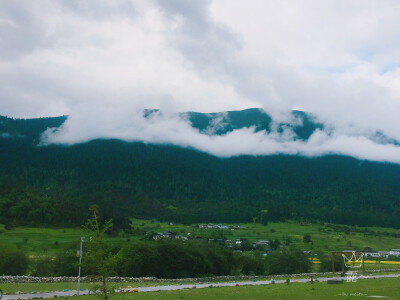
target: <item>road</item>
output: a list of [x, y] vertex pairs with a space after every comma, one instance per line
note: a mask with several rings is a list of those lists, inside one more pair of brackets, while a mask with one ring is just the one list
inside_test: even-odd
[[[195, 288], [207, 288], [211, 286], [216, 287], [229, 287], [239, 285], [239, 286], [250, 285], [265, 285], [272, 284], [271, 281], [245, 281], [243, 282], [236, 282], [214, 283], [189, 284], [181, 285], [154, 286], [142, 287], [138, 287], [138, 292], [170, 291], [175, 290], [179, 290]], [[77, 295], [75, 290], [71, 290], [69, 291], [53, 292], [41, 293], [15, 294], [3, 295], [2, 300], [32, 299], [43, 298], [65, 297]], [[396, 278], [400, 277], [400, 274], [393, 274], [389, 275], [379, 275], [360, 277], [357, 279], [364, 280], [362, 279], [385, 278]], [[116, 290], [116, 292], [133, 292], [133, 288], [124, 288], [119, 290]], [[321, 282], [325, 282], [334, 278], [330, 277], [326, 277], [317, 279]], [[297, 279], [296, 281], [300, 283], [305, 283], [311, 281], [308, 277], [307, 279]], [[276, 280], [274, 284], [279, 284], [286, 283], [286, 280]], [[90, 294], [88, 290], [80, 291], [80, 295], [85, 295]]]

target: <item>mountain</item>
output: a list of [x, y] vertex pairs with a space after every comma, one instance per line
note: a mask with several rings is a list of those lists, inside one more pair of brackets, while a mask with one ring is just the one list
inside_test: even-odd
[[[247, 128], [254, 128], [255, 132], [265, 131], [269, 134], [272, 130], [273, 122], [272, 117], [263, 110], [258, 108], [251, 108], [239, 111], [231, 111], [215, 113], [208, 113], [188, 112], [179, 114], [179, 117], [184, 120], [188, 120], [193, 128], [198, 129], [200, 133], [211, 135], [223, 135], [238, 129]], [[282, 133], [285, 128], [290, 128], [295, 134], [295, 139], [307, 140], [316, 129], [324, 129], [324, 124], [316, 122], [314, 116], [301, 111], [294, 110], [290, 113], [292, 121], [291, 123], [287, 122], [278, 123], [276, 126], [276, 131]], [[153, 115], [161, 112], [158, 110], [145, 110], [143, 114], [146, 119]]]
[[0, 136], [4, 138], [27, 138], [33, 143], [37, 144], [39, 142], [41, 134], [48, 128], [60, 127], [66, 120], [68, 118], [65, 116], [49, 118], [27, 119], [14, 119], [0, 116]]
[[[70, 146], [58, 145], [40, 146], [40, 134], [47, 129], [61, 126], [68, 117], [29, 119], [25, 120], [0, 117], [0, 222], [7, 225], [74, 226], [82, 224], [87, 219], [87, 208], [94, 203], [100, 204], [103, 219], [113, 217], [116, 227], [126, 227], [130, 217], [149, 218], [187, 223], [206, 222], [242, 222], [255, 220], [262, 222], [290, 219], [329, 222], [364, 226], [371, 225], [400, 228], [400, 166], [396, 164], [361, 161], [350, 157], [334, 155], [310, 158], [293, 155], [250, 156], [246, 155], [227, 158], [220, 158], [195, 150], [176, 146], [101, 139]], [[258, 108], [249, 110], [206, 114], [190, 112], [178, 115], [200, 132], [209, 135], [222, 135], [237, 129], [251, 127], [258, 131], [283, 131], [288, 128], [295, 133], [295, 139], [307, 140], [315, 130], [324, 128], [324, 124], [318, 123], [312, 115], [299, 111], [293, 111], [291, 121], [276, 124], [268, 114]], [[396, 143], [382, 133], [377, 135], [381, 142]], [[146, 119], [161, 111], [148, 110], [143, 112]]]

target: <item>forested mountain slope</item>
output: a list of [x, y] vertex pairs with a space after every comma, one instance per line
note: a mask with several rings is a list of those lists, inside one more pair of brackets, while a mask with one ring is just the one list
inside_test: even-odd
[[[220, 158], [194, 150], [170, 145], [160, 145], [114, 140], [98, 140], [70, 146], [55, 145], [39, 146], [40, 135], [47, 127], [59, 127], [67, 117], [20, 120], [0, 117], [0, 223], [11, 225], [46, 225], [75, 226], [83, 223], [87, 217], [87, 207], [95, 202], [101, 206], [103, 218], [113, 218], [117, 227], [125, 227], [129, 217], [150, 218], [188, 223], [203, 222], [232, 222], [251, 221], [256, 217], [258, 221], [294, 219], [318, 220], [343, 224], [374, 225], [400, 228], [400, 165], [362, 161], [353, 158], [333, 155], [313, 158], [281, 155], [265, 156], [240, 156], [228, 158]], [[237, 128], [253, 126], [258, 130], [270, 130], [271, 119], [257, 110], [248, 110], [241, 112], [229, 112], [222, 115], [191, 113], [181, 114], [196, 128], [209, 134], [224, 134]], [[293, 111], [293, 114], [304, 120], [299, 125], [283, 124], [278, 126], [292, 126], [299, 139], [307, 139], [316, 128], [323, 128], [323, 124], [316, 123], [312, 117], [302, 112]], [[221, 120], [218, 127], [214, 126], [217, 117]], [[155, 111], [147, 111], [148, 115]]]

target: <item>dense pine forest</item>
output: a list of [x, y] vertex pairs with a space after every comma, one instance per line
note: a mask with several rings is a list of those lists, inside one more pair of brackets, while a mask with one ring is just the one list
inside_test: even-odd
[[[67, 117], [22, 120], [0, 117], [0, 222], [8, 227], [22, 225], [49, 226], [75, 226], [83, 224], [88, 216], [88, 207], [95, 203], [99, 205], [104, 219], [113, 218], [116, 229], [129, 226], [129, 217], [145, 218], [184, 223], [211, 222], [265, 222], [291, 219], [311, 221], [318, 221], [365, 226], [373, 225], [400, 228], [400, 166], [395, 164], [370, 162], [342, 156], [328, 156], [313, 158], [280, 155], [268, 156], [242, 156], [227, 158], [220, 158], [194, 150], [175, 146], [125, 142], [117, 140], [96, 140], [86, 143], [69, 146], [52, 145], [39, 147], [40, 134], [48, 127], [59, 127]], [[306, 138], [317, 125], [304, 121], [304, 126], [296, 130]], [[208, 120], [203, 117], [203, 121], [197, 117], [199, 129]], [[265, 120], [267, 129], [269, 120]]]

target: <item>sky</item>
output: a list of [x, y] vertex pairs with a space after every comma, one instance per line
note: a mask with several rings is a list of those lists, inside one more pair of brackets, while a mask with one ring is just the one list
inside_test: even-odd
[[[57, 131], [49, 129], [43, 136], [44, 143], [77, 143], [96, 138], [117, 138], [159, 143], [170, 143], [194, 148], [220, 156], [285, 153], [311, 156], [338, 153], [365, 159], [400, 163], [400, 146], [378, 144], [370, 138], [378, 130], [400, 141], [400, 25], [400, 1], [338, 0], [267, 1], [261, 0], [120, 0], [116, 1], [60, 0], [0, 0], [0, 115], [22, 118], [68, 115], [68, 121]], [[201, 135], [186, 122], [177, 118], [175, 113], [187, 111], [210, 112], [245, 109], [251, 107], [263, 108], [278, 121], [290, 118], [288, 111], [295, 109], [310, 112], [331, 128], [330, 132], [318, 131], [305, 143], [293, 140], [289, 134], [283, 138], [276, 133], [256, 133], [251, 128], [236, 131], [221, 137]], [[160, 108], [165, 115], [147, 120], [142, 119], [140, 111], [146, 108]]]

